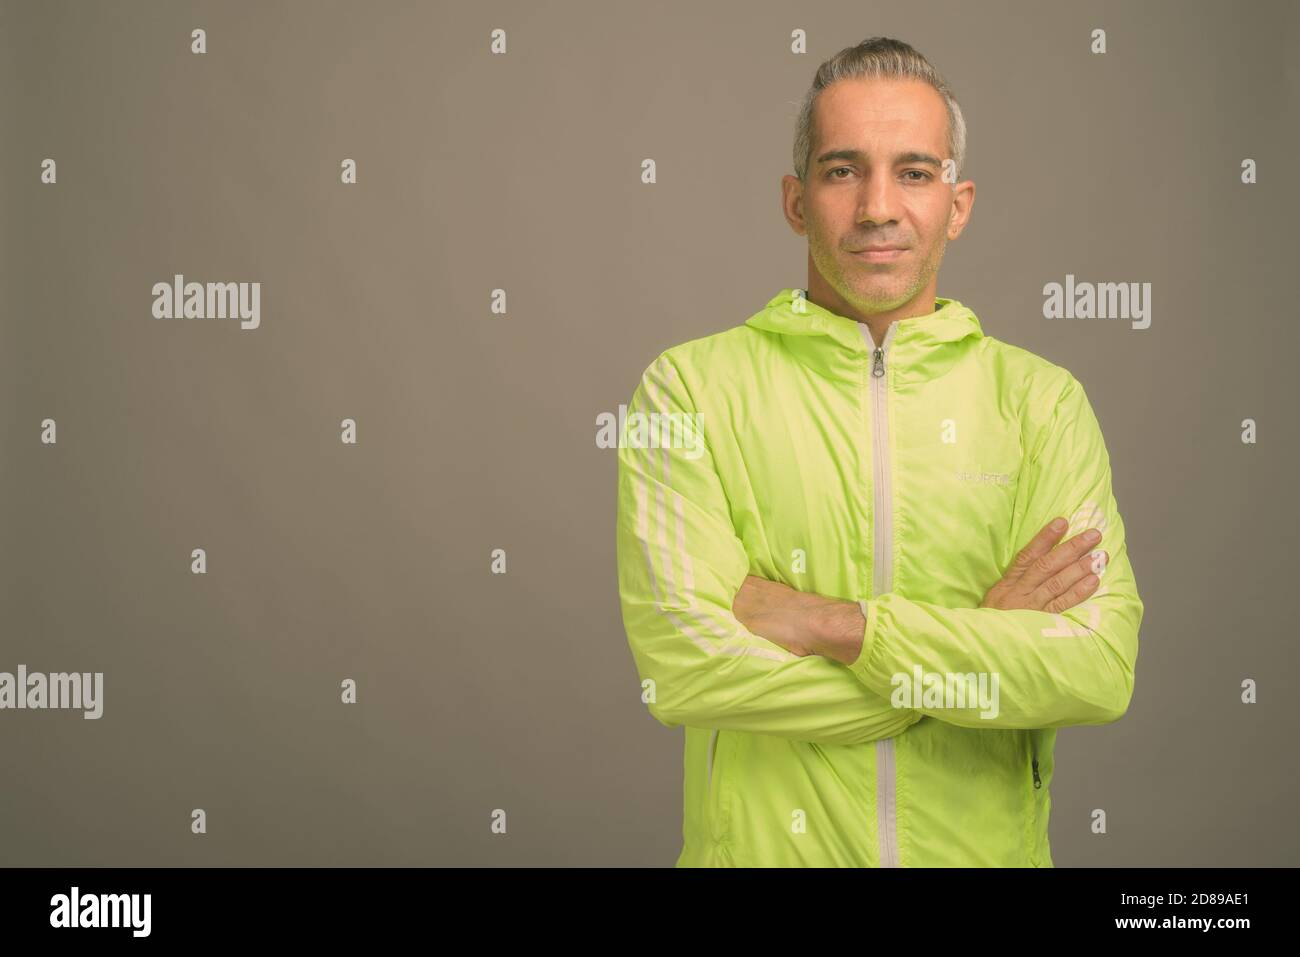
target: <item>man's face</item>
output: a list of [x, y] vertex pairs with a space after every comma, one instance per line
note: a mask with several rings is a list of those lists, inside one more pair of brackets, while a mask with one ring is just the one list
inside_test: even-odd
[[[831, 293], [854, 312], [867, 315], [897, 310], [923, 295], [932, 297], [947, 241], [959, 235], [973, 201], [974, 185], [944, 183], [942, 160], [949, 158], [947, 112], [941, 95], [928, 84], [914, 80], [855, 79], [836, 82], [822, 92], [815, 106], [812, 150], [804, 185], [792, 176], [785, 177], [786, 215], [798, 232], [806, 232], [813, 267]], [[904, 247], [892, 252], [866, 252], [872, 246]]]

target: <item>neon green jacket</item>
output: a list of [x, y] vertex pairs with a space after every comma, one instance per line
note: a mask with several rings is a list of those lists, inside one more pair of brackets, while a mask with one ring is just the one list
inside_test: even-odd
[[[1032, 353], [984, 335], [976, 316], [958, 301], [938, 298], [934, 313], [894, 322], [877, 350], [868, 327], [811, 303], [802, 290], [785, 289], [742, 325], [667, 349], [648, 366], [627, 407], [618, 449], [617, 565], [623, 621], [651, 715], [667, 727], [685, 726], [683, 846], [677, 866], [1051, 866], [1048, 825], [1056, 727], [1112, 723], [1124, 714], [1131, 698], [1143, 605], [1138, 595], [1099, 424], [1081, 385], [1069, 372]], [[816, 594], [860, 602], [866, 618], [861, 656], [849, 667], [821, 655], [797, 656], [743, 627], [731, 607], [748, 573]], [[1061, 540], [1098, 526], [1109, 559], [1093, 597], [1061, 614], [978, 607], [1033, 535], [1058, 514], [1072, 523]]]

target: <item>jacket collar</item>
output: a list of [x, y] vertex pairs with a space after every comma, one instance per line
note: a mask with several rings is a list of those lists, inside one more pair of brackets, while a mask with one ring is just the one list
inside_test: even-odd
[[[781, 335], [785, 345], [803, 361], [832, 378], [860, 379], [863, 365], [870, 360], [869, 331], [865, 324], [837, 314], [807, 299], [805, 289], [786, 288], [771, 299], [763, 309], [746, 320], [746, 325]], [[969, 338], [983, 338], [983, 332], [975, 313], [956, 300], [936, 296], [934, 312], [897, 321], [890, 325], [883, 346], [885, 363], [893, 366], [896, 376], [908, 379], [930, 377], [943, 373], [961, 349], [952, 347]]]

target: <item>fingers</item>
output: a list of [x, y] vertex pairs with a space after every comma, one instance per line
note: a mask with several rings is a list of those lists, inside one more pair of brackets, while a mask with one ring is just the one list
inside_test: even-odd
[[1031, 591], [1038, 589], [1052, 576], [1060, 572], [1076, 561], [1100, 541], [1100, 533], [1095, 529], [1088, 529], [1062, 543], [1050, 552], [1034, 560], [1022, 574], [1019, 583], [1022, 590]]
[[[1031, 593], [1030, 601], [1033, 606], [1056, 613], [1071, 607], [1091, 594], [1098, 584], [1108, 558], [1107, 552], [1100, 550], [1087, 554], [1054, 573], [1040, 586]], [[1064, 607], [1053, 607], [1053, 603], [1068, 599]]]
[[[1045, 525], [1017, 555], [1009, 569], [1006, 577], [1017, 577], [1031, 567], [1034, 562], [1050, 553], [1053, 547], [1067, 528], [1067, 524], [1063, 518], [1057, 518]], [[1060, 525], [1055, 529], [1053, 525]]]
[[1100, 529], [1090, 528], [1060, 544], [1056, 544], [1068, 528], [1068, 521], [1059, 517], [1043, 527], [1017, 555], [1004, 577], [989, 590], [979, 607], [1038, 609], [1057, 614], [1083, 601], [1097, 588], [1109, 557], [1105, 550], [1091, 550], [1101, 539]]
[[1063, 594], [1053, 599], [1047, 603], [1043, 610], [1055, 614], [1061, 613], [1085, 600], [1095, 589], [1101, 580], [1098, 576], [1089, 571], [1085, 576], [1081, 578]]

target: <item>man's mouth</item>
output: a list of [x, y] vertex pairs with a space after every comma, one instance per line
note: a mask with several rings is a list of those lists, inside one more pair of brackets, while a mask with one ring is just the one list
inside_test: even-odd
[[850, 252], [854, 257], [866, 262], [890, 262], [901, 258], [907, 250], [903, 247], [883, 245], [879, 246], [870, 246], [858, 251]]

